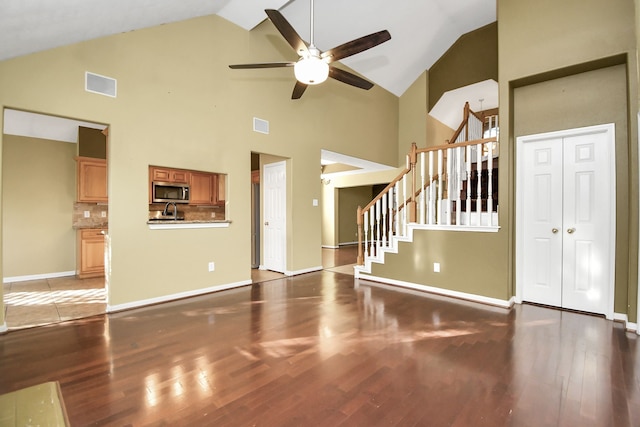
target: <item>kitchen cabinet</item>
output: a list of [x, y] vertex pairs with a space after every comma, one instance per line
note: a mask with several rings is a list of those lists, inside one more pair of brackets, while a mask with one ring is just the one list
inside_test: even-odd
[[226, 195], [226, 175], [222, 174], [218, 174], [216, 175], [217, 179], [217, 190], [216, 205], [224, 206], [225, 205]]
[[190, 174], [190, 200], [189, 204], [194, 205], [214, 205], [217, 200], [216, 194], [217, 194], [217, 178], [216, 174], [200, 172], [192, 172]]
[[77, 157], [77, 202], [108, 203], [107, 182], [107, 164], [106, 160], [93, 158], [81, 157]]
[[164, 167], [159, 167], [152, 166], [150, 169], [150, 175], [151, 181], [163, 182], [182, 183], [189, 183], [189, 178], [190, 172], [186, 170], [166, 168]]
[[78, 242], [77, 247], [77, 274], [78, 278], [84, 278], [104, 276], [105, 264], [105, 238], [106, 228], [97, 228], [95, 229], [84, 229], [78, 230], [77, 235]]

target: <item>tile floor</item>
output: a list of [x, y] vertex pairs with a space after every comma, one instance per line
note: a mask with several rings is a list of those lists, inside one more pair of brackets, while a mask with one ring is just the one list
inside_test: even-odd
[[65, 321], [105, 313], [106, 309], [106, 292], [104, 286], [104, 278], [80, 279], [72, 276], [70, 277], [54, 278], [4, 284], [5, 321], [9, 330], [19, 329]]

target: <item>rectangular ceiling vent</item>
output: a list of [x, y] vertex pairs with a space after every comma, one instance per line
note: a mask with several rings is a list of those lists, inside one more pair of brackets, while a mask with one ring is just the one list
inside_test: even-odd
[[253, 120], [253, 131], [265, 134], [269, 134], [269, 122], [266, 120], [261, 119], [254, 117]]
[[85, 90], [89, 92], [100, 94], [116, 98], [117, 90], [117, 83], [116, 79], [100, 75], [86, 71], [85, 74]]

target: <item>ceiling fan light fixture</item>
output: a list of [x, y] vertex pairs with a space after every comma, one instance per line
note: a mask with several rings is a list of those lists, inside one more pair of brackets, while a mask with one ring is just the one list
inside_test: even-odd
[[327, 80], [329, 73], [329, 65], [321, 59], [316, 57], [307, 57], [299, 60], [294, 66], [294, 72], [296, 79], [302, 83], [309, 85], [317, 85]]

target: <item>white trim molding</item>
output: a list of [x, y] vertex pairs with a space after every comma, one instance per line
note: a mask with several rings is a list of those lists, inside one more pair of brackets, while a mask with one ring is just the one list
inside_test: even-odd
[[6, 333], [8, 331], [8, 327], [5, 320], [5, 322], [2, 324], [0, 324], [0, 334]]
[[3, 283], [12, 283], [44, 279], [66, 277], [73, 276], [77, 275], [75, 270], [73, 271], [68, 271], [30, 275], [7, 277], [3, 277]]
[[509, 309], [513, 307], [515, 300], [513, 296], [508, 300], [497, 299], [480, 295], [445, 289], [426, 285], [386, 278], [364, 274], [356, 269], [355, 272], [356, 278], [398, 286], [453, 298], [504, 308]]
[[214, 228], [227, 228], [231, 225], [229, 221], [212, 222], [195, 222], [173, 221], [166, 222], [156, 222], [148, 223], [149, 230], [170, 229], [191, 229]]
[[215, 292], [237, 288], [253, 284], [251, 279], [243, 281], [210, 287], [168, 295], [162, 296], [115, 305], [111, 305], [107, 304], [106, 311], [107, 313], [111, 313], [131, 309], [137, 308], [160, 303], [168, 302], [181, 299]]
[[614, 313], [613, 318], [614, 321], [619, 322], [624, 324], [626, 330], [629, 331], [638, 333], [638, 327], [637, 323], [630, 322], [629, 323], [627, 314], [621, 313]]
[[312, 272], [323, 270], [323, 266], [317, 266], [315, 267], [310, 267], [310, 268], [293, 271], [289, 271], [287, 270], [283, 273], [287, 276], [294, 276], [307, 273]]

